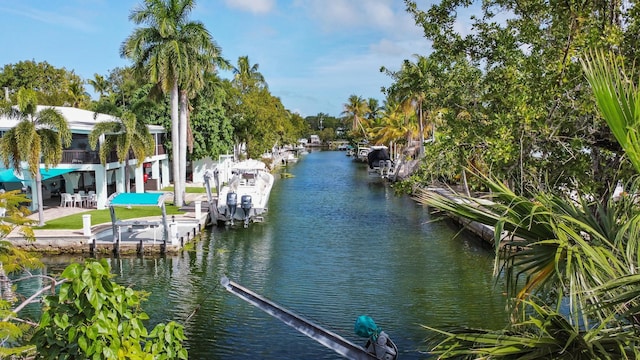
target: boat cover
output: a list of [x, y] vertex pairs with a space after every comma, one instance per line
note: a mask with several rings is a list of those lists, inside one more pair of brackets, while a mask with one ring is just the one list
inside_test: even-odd
[[389, 160], [391, 159], [387, 148], [373, 148], [368, 154], [367, 156], [369, 168], [373, 169], [374, 167], [378, 167], [380, 161], [384, 161]]
[[372, 338], [375, 341], [380, 331], [380, 330], [377, 326], [372, 318], [368, 316], [364, 315], [360, 315], [357, 319], [355, 323], [354, 330], [357, 336], [368, 338]]
[[243, 161], [242, 161], [232, 165], [232, 169], [235, 170], [239, 170], [237, 171], [243, 172], [251, 170], [265, 170], [267, 165], [263, 162], [258, 160], [252, 159], [248, 159]]

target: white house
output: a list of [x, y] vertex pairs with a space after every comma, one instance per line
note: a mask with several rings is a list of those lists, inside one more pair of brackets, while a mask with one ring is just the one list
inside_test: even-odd
[[[61, 193], [76, 193], [80, 191], [95, 191], [98, 209], [106, 208], [108, 198], [111, 194], [125, 192], [124, 165], [118, 161], [115, 152], [108, 157], [107, 162], [104, 166], [100, 163], [98, 152], [99, 146], [94, 150], [89, 147], [88, 136], [96, 123], [115, 120], [113, 116], [70, 107], [53, 107], [61, 113], [67, 121], [72, 134], [72, 142], [70, 146], [63, 150], [63, 157], [61, 163], [45, 172], [43, 163], [41, 166], [41, 172], [43, 176], [43, 200]], [[141, 167], [135, 159], [129, 161], [132, 184], [131, 189], [140, 194], [146, 190], [158, 190], [170, 184], [170, 173], [169, 160], [163, 145], [166, 134], [163, 126], [149, 125], [149, 131], [154, 136], [156, 145], [154, 154], [144, 160]], [[0, 181], [7, 190], [23, 188], [35, 189], [35, 180], [31, 178], [27, 163], [24, 163], [20, 174], [15, 173], [10, 169], [0, 170]], [[0, 115], [0, 134], [16, 126], [18, 121]], [[31, 191], [32, 203], [32, 211], [37, 209], [37, 191]], [[46, 106], [38, 106], [39, 111]]]

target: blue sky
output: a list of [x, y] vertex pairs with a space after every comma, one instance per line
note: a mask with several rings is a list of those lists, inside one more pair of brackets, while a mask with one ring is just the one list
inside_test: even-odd
[[[404, 10], [404, 1], [396, 0], [199, 0], [189, 19], [203, 22], [221, 48], [223, 56], [235, 65], [238, 57], [248, 55], [251, 64], [259, 63], [259, 71], [264, 75], [272, 94], [281, 98], [285, 107], [304, 116], [315, 115], [320, 112], [339, 117], [344, 105], [351, 94], [383, 100], [380, 88], [391, 84], [391, 78], [379, 72], [381, 65], [396, 71], [404, 59], [411, 59], [413, 54], [427, 55], [430, 47], [411, 17]], [[119, 46], [135, 27], [128, 19], [131, 9], [141, 4], [142, 0], [78, 0], [52, 1], [34, 0], [8, 1], [0, 1], [0, 30], [3, 35], [3, 49], [0, 55], [0, 66], [25, 60], [46, 61], [52, 65], [74, 71], [84, 79], [92, 78], [95, 73], [106, 75], [113, 68], [129, 65], [130, 61], [119, 57]], [[425, 10], [431, 1], [424, 1], [420, 7]], [[231, 73], [222, 73], [222, 77], [231, 77]]]

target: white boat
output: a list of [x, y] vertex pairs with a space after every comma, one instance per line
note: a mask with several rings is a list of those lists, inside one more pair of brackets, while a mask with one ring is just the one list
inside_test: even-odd
[[224, 222], [233, 225], [235, 220], [240, 220], [244, 222], [244, 227], [248, 227], [250, 222], [259, 222], [263, 220], [263, 214], [268, 210], [267, 206], [271, 189], [274, 181], [274, 177], [268, 170], [263, 162], [251, 159], [235, 163], [231, 168], [232, 176], [228, 183], [222, 187], [218, 196], [217, 209], [217, 218], [218, 222]]
[[367, 162], [369, 151], [370, 153], [370, 148], [367, 146], [361, 146], [359, 145], [357, 149], [356, 156], [355, 160], [362, 162]]

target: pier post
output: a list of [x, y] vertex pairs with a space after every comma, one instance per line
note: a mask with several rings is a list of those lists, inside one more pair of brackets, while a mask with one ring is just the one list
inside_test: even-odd
[[178, 224], [175, 222], [171, 222], [173, 223], [169, 223], [169, 240], [171, 244], [172, 245], [176, 245], [178, 242], [179, 238], [178, 229]]
[[91, 236], [91, 215], [89, 214], [84, 214], [86, 215], [82, 215], [83, 223], [83, 235], [89, 237], [87, 236]]
[[195, 218], [198, 220], [200, 220], [201, 216], [201, 202], [202, 201], [199, 200], [195, 201]]

